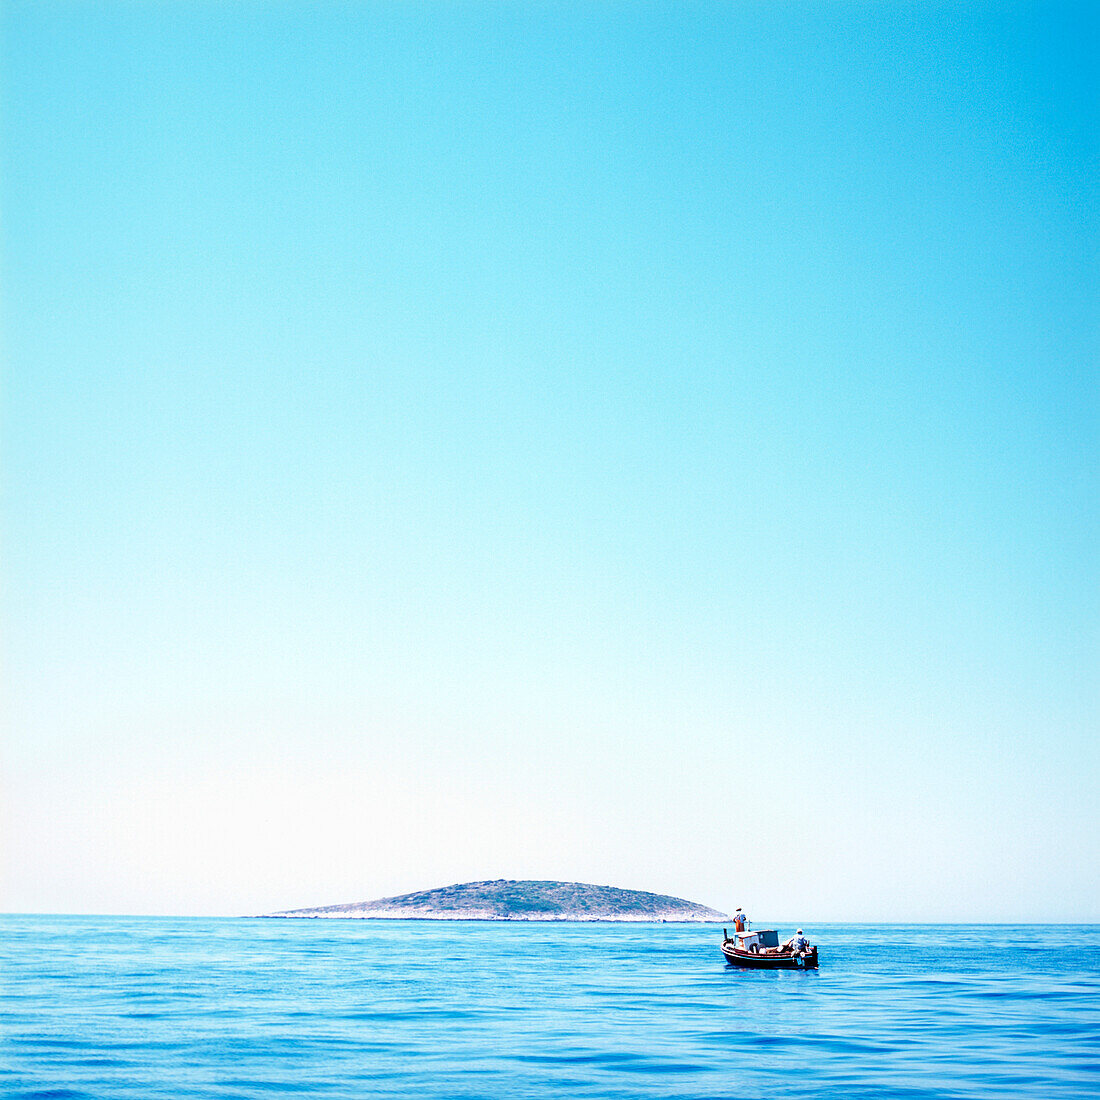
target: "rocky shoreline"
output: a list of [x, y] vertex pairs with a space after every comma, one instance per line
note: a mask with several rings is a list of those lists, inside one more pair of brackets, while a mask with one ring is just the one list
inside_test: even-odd
[[680, 898], [613, 887], [570, 882], [523, 880], [496, 880], [483, 882], [463, 883], [432, 890], [363, 902], [282, 911], [264, 915], [273, 918], [292, 918], [410, 920], [628, 922], [705, 923], [726, 920], [726, 915], [709, 907]]

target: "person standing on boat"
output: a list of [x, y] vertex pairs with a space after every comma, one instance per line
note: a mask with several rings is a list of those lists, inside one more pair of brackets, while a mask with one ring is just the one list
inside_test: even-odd
[[734, 919], [735, 923], [735, 931], [739, 933], [748, 930], [749, 924], [747, 917], [739, 906], [736, 911]]

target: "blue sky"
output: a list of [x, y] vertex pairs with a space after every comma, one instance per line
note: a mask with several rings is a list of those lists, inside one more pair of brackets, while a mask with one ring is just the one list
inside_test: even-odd
[[791, 919], [1099, 919], [1097, 827], [1097, 17], [1086, 4], [6, 4], [3, 22], [4, 509], [10, 734], [4, 756], [9, 910], [235, 913], [354, 900], [480, 877], [570, 878], [654, 890]]

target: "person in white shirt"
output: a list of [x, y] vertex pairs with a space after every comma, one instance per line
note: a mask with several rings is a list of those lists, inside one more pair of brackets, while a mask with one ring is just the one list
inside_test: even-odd
[[803, 929], [798, 929], [795, 936], [790, 942], [792, 953], [799, 954], [805, 951], [810, 947], [809, 942], [803, 934]]

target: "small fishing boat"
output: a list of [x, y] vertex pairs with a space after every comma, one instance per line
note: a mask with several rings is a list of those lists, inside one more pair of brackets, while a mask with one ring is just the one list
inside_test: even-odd
[[777, 931], [773, 930], [762, 930], [738, 932], [731, 938], [724, 928], [724, 940], [721, 948], [724, 956], [731, 965], [745, 968], [768, 969], [818, 969], [818, 950], [816, 945], [811, 945], [805, 951], [794, 952], [788, 943], [780, 947]]

